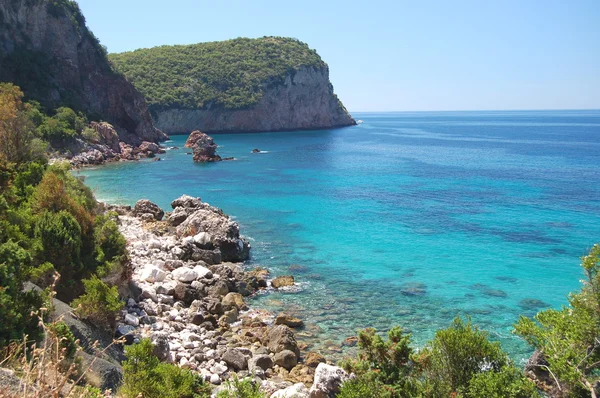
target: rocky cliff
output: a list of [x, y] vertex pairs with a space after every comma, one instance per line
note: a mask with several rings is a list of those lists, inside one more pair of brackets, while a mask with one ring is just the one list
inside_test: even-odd
[[156, 125], [167, 133], [187, 133], [198, 129], [205, 132], [241, 132], [331, 128], [356, 124], [333, 91], [333, 87], [329, 80], [329, 68], [317, 53], [306, 44], [294, 39], [278, 37], [264, 37], [257, 39], [240, 38], [221, 42], [202, 43], [183, 46], [164, 46], [110, 55], [111, 61], [142, 93], [150, 105], [151, 113]]
[[283, 82], [266, 84], [262, 97], [255, 105], [241, 109], [229, 109], [221, 107], [206, 109], [169, 109], [152, 111], [156, 126], [169, 134], [187, 132], [197, 129], [208, 132], [239, 132], [317, 129], [354, 125], [355, 122], [335, 95], [329, 79], [329, 72], [327, 66], [319, 68], [304, 67], [289, 73]]
[[85, 25], [85, 20], [76, 3], [69, 0], [1, 0], [0, 5], [0, 81], [9, 81], [21, 86], [28, 98], [37, 100], [50, 109], [65, 106], [84, 111], [93, 117], [107, 121], [114, 125], [121, 139], [136, 146], [143, 141], [159, 141], [167, 138], [161, 131], [154, 127], [144, 98], [123, 76], [112, 70], [106, 56], [105, 50]]

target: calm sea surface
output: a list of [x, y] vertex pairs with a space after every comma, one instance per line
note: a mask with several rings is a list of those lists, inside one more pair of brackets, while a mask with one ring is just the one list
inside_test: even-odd
[[[215, 135], [221, 157], [235, 156], [236, 161], [195, 165], [183, 145], [187, 136], [174, 136], [166, 145], [180, 147], [166, 152], [161, 162], [123, 163], [79, 171], [100, 200], [130, 205], [145, 197], [170, 211], [170, 201], [184, 193], [199, 197], [236, 218], [252, 245], [252, 259], [248, 266], [266, 266], [276, 275], [293, 273], [300, 284], [298, 291], [283, 293], [271, 292], [257, 296], [253, 304], [276, 311], [286, 309], [313, 325], [300, 333], [301, 339], [327, 355], [336, 352], [344, 339], [364, 327], [373, 326], [382, 331], [399, 324], [413, 333], [416, 345], [431, 339], [436, 328], [447, 327], [456, 314], [468, 314], [519, 361], [529, 353], [527, 346], [510, 333], [519, 314], [532, 315], [545, 306], [558, 307], [566, 303], [566, 295], [580, 286], [579, 256], [600, 239], [600, 111], [521, 112], [359, 113], [353, 115], [364, 122], [355, 127], [324, 131]], [[251, 154], [253, 147], [268, 153]]]

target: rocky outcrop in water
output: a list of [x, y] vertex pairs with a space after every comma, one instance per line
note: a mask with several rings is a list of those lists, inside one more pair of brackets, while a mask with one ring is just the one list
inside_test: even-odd
[[221, 161], [222, 159], [216, 152], [217, 146], [212, 137], [198, 130], [194, 130], [190, 135], [185, 143], [185, 147], [193, 149], [193, 161], [199, 163]]
[[[101, 45], [85, 25], [85, 20], [75, 2], [39, 0], [12, 0], [0, 2], [0, 81], [13, 82], [22, 88], [28, 98], [36, 99], [50, 109], [62, 106], [67, 106], [96, 115], [114, 125], [120, 139], [131, 145], [137, 146], [144, 141], [156, 142], [167, 139], [166, 135], [154, 127], [144, 98], [123, 76], [112, 70]], [[113, 151], [118, 152], [112, 140], [109, 146]]]
[[156, 126], [168, 134], [183, 133], [198, 129], [207, 132], [252, 132], [309, 129], [319, 129], [355, 125], [356, 123], [333, 92], [333, 88], [329, 80], [329, 69], [325, 66], [320, 68], [312, 67], [303, 67], [289, 73], [283, 82], [264, 82], [265, 88], [263, 96], [257, 104], [243, 109], [228, 109], [221, 107], [211, 107], [207, 109], [172, 109], [156, 110], [152, 112]]

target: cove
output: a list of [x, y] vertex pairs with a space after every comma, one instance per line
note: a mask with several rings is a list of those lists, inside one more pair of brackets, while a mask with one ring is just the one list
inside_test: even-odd
[[[143, 197], [170, 211], [170, 201], [186, 193], [223, 209], [239, 222], [242, 234], [250, 238], [252, 249], [248, 267], [261, 266], [271, 269], [273, 275], [294, 274], [299, 288], [289, 292], [265, 292], [250, 303], [275, 311], [285, 310], [304, 319], [308, 326], [296, 335], [305, 343], [325, 355], [339, 356], [349, 348], [341, 346], [345, 338], [368, 326], [384, 331], [397, 324], [412, 332], [417, 346], [432, 338], [436, 329], [447, 327], [456, 314], [469, 315], [477, 325], [486, 330], [518, 361], [526, 358], [530, 349], [510, 332], [520, 313], [531, 316], [544, 307], [566, 305], [566, 295], [580, 286], [579, 256], [600, 239], [600, 111], [523, 111], [517, 112], [359, 113], [352, 115], [364, 122], [356, 126], [333, 130], [214, 135], [221, 157], [235, 157], [234, 161], [195, 165], [184, 145], [187, 136], [174, 136], [164, 145], [180, 149], [169, 149], [160, 162], [144, 161], [77, 170], [101, 201], [131, 205]], [[250, 153], [256, 147], [265, 153]]]

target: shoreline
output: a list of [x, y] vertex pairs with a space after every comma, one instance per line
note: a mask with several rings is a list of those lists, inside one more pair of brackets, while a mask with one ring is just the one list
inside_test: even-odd
[[[296, 393], [306, 393], [313, 382], [318, 365], [327, 361], [317, 352], [303, 352], [292, 327], [302, 325], [302, 321], [285, 314], [274, 314], [262, 309], [248, 306], [245, 299], [268, 287], [269, 283], [276, 285], [265, 269], [246, 270], [243, 261], [249, 257], [250, 245], [240, 234], [238, 224], [219, 209], [204, 203], [199, 199], [184, 195], [172, 202], [173, 211], [164, 216], [161, 208], [146, 200], [139, 200], [135, 207], [105, 204], [106, 211], [117, 211], [119, 229], [126, 239], [132, 274], [129, 283], [129, 296], [118, 325], [117, 335], [133, 336], [130, 342], [146, 337], [152, 340], [161, 359], [195, 371], [213, 385], [220, 385], [235, 374], [239, 377], [252, 376], [261, 380], [262, 389], [270, 395], [285, 388], [295, 388]], [[280, 281], [279, 288], [291, 285], [288, 279]]]

